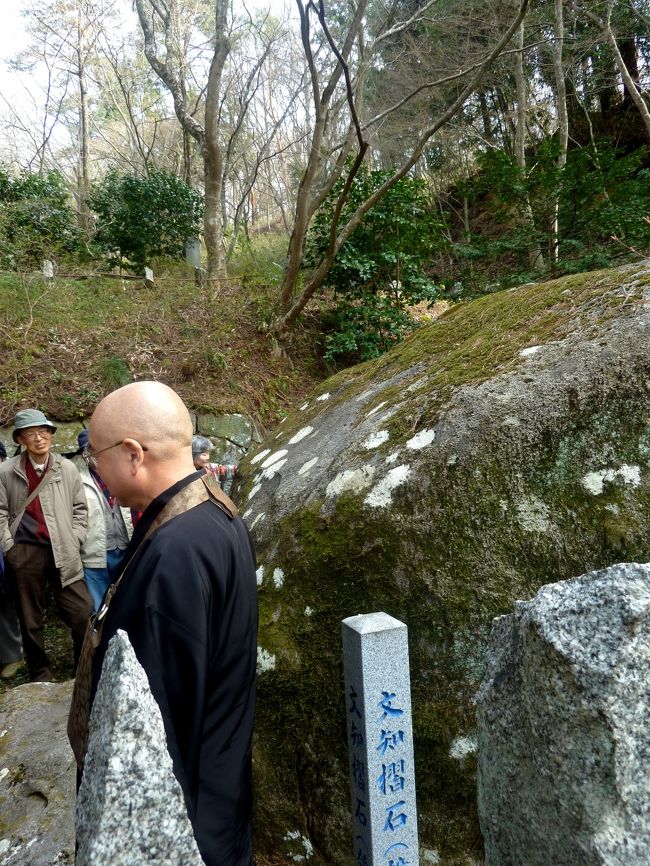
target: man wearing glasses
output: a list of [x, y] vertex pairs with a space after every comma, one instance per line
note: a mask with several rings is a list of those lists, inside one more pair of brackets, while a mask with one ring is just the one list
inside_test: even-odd
[[196, 471], [192, 457], [192, 423], [187, 409], [175, 391], [159, 382], [134, 382], [109, 394], [96, 408], [89, 425], [90, 440], [84, 455], [122, 505], [144, 510], [124, 556], [125, 569], [112, 599], [105, 601], [97, 616], [104, 616], [102, 636], [93, 660], [93, 683], [96, 688], [108, 642], [118, 629], [126, 631], [161, 712], [174, 771], [182, 789], [201, 856], [206, 866], [252, 866], [251, 817], [251, 746], [255, 699], [257, 596], [254, 553], [248, 532], [234, 505], [217, 485], [212, 486], [203, 469]]
[[76, 664], [91, 608], [91, 600], [84, 581], [80, 547], [86, 535], [87, 505], [79, 472], [71, 462], [51, 452], [52, 436], [57, 429], [40, 410], [28, 409], [16, 413], [12, 437], [23, 452], [0, 465], [0, 536], [9, 578], [15, 593], [25, 655], [31, 681], [52, 682], [52, 671], [44, 644], [43, 627], [48, 584], [57, 604], [61, 618], [71, 628]]

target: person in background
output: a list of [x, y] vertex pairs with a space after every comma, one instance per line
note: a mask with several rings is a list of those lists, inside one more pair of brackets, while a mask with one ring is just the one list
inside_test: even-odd
[[87, 535], [81, 550], [84, 578], [93, 603], [93, 614], [98, 610], [109, 585], [117, 579], [124, 554], [133, 532], [133, 523], [130, 509], [121, 507], [103, 482], [96, 470], [89, 466], [83, 456], [89, 437], [88, 432], [85, 428], [78, 435], [79, 450], [71, 459], [78, 469], [81, 476], [88, 505], [88, 528]]
[[[9, 679], [15, 676], [23, 665], [20, 627], [16, 610], [14, 595], [4, 573], [4, 560], [0, 548], [0, 678]], [[7, 460], [7, 453], [4, 444], [0, 441], [0, 464]]]
[[210, 453], [214, 447], [213, 443], [206, 437], [199, 435], [192, 436], [192, 457], [195, 468], [200, 469], [210, 462]]
[[48, 586], [52, 592], [61, 617], [72, 632], [76, 666], [92, 604], [84, 581], [80, 550], [86, 534], [87, 505], [80, 474], [72, 463], [51, 451], [52, 437], [56, 428], [39, 409], [26, 409], [16, 413], [12, 438], [24, 451], [0, 465], [0, 538], [9, 584], [15, 593], [25, 655], [31, 681], [52, 682], [51, 665], [45, 649], [43, 629]]
[[237, 472], [238, 464], [223, 464], [210, 462], [210, 453], [214, 447], [213, 443], [206, 437], [199, 435], [192, 436], [192, 456], [194, 465], [196, 469], [204, 469], [215, 477], [226, 494], [230, 496], [233, 480]]
[[178, 395], [163, 383], [140, 381], [113, 391], [99, 403], [90, 421], [87, 458], [123, 504], [144, 510], [126, 554], [128, 564], [106, 611], [101, 638], [93, 659], [93, 692], [97, 685], [108, 643], [119, 628], [125, 631], [149, 681], [150, 689], [160, 709], [175, 773], [182, 789], [198, 847], [206, 866], [253, 866], [251, 827], [252, 803], [252, 738], [255, 703], [257, 596], [255, 556], [250, 536], [233, 503], [203, 471], [195, 471], [192, 458], [192, 423], [188, 411]]

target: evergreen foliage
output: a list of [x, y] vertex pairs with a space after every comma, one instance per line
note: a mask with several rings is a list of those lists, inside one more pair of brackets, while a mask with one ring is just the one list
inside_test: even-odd
[[24, 172], [16, 178], [0, 167], [0, 268], [9, 269], [38, 266], [43, 258], [53, 258], [78, 251], [81, 245], [81, 234], [77, 225], [74, 211], [70, 206], [70, 198], [66, 181], [58, 171], [51, 171], [41, 174]]
[[[496, 287], [510, 286], [549, 275], [558, 275], [611, 266], [623, 256], [635, 251], [647, 254], [650, 250], [650, 228], [644, 217], [650, 214], [650, 170], [647, 166], [649, 148], [643, 147], [627, 154], [604, 142], [570, 150], [565, 168], [557, 168], [557, 142], [550, 138], [539, 145], [525, 173], [518, 167], [513, 156], [501, 149], [490, 149], [479, 156], [477, 173], [473, 178], [458, 185], [456, 192], [467, 199], [472, 212], [481, 214], [481, 221], [470, 221], [470, 231], [451, 246], [459, 265], [458, 276], [465, 292], [472, 294], [483, 291], [491, 277], [496, 277]], [[543, 249], [547, 264], [544, 272], [530, 270], [528, 254], [536, 243]], [[559, 201], [558, 221], [559, 243], [556, 257], [553, 248], [554, 201]], [[530, 202], [536, 231], [531, 235], [530, 226], [521, 217], [525, 201]]]
[[169, 172], [158, 169], [150, 172], [148, 176], [122, 175], [112, 170], [94, 189], [90, 204], [97, 215], [97, 228], [95, 242], [113, 264], [126, 263], [140, 270], [151, 263], [153, 257], [164, 256], [182, 259], [185, 241], [198, 234], [202, 213], [202, 195]]
[[[414, 325], [407, 307], [422, 301], [434, 301], [437, 287], [426, 273], [426, 267], [441, 239], [440, 224], [433, 211], [426, 182], [407, 175], [386, 193], [353, 232], [336, 257], [328, 273], [326, 285], [333, 290], [339, 301], [328, 322], [331, 332], [326, 339], [326, 358], [330, 360], [336, 356], [365, 360], [377, 356], [403, 337]], [[334, 188], [315, 218], [307, 242], [304, 265], [311, 268], [321, 260], [327, 248], [336, 201], [342, 186], [341, 180]], [[342, 221], [346, 222], [360, 204], [391, 175], [390, 171], [362, 169], [352, 184], [350, 195], [342, 213]]]

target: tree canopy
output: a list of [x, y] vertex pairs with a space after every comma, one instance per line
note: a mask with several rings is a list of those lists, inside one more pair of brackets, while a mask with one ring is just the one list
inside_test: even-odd
[[[284, 238], [286, 254], [278, 269], [277, 302], [269, 317], [270, 333], [282, 345], [317, 292], [336, 284], [360, 237], [381, 239], [383, 199], [400, 182], [415, 178], [428, 192], [427, 220], [413, 213], [412, 224], [438, 223], [437, 239], [423, 268], [425, 279], [449, 292], [472, 292], [503, 285], [516, 276], [560, 273], [646, 252], [650, 247], [647, 206], [650, 60], [649, 0], [393, 0], [387, 4], [364, 0], [354, 5], [297, 0], [294, 9], [226, 4], [218, 0], [137, 0], [134, 11], [118, 0], [45, 0], [24, 3], [31, 42], [12, 62], [32, 98], [0, 109], [4, 165], [11, 178], [60, 174], [83, 249], [94, 240], [106, 247], [106, 195], [122, 176], [155, 186], [163, 176], [175, 178], [202, 196], [202, 232], [210, 281], [217, 290], [239, 248], [270, 232]], [[129, 227], [112, 247], [138, 266], [153, 251], [134, 251]]]

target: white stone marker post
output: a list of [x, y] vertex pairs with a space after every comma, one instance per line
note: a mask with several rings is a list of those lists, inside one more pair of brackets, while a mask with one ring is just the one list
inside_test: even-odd
[[201, 250], [201, 243], [199, 238], [188, 238], [185, 243], [185, 253], [186, 261], [194, 268], [195, 280], [195, 285], [200, 286], [202, 283]]
[[345, 691], [355, 865], [360, 866], [418, 866], [418, 842], [407, 631], [407, 626], [385, 612], [347, 617], [342, 624], [345, 679]]

